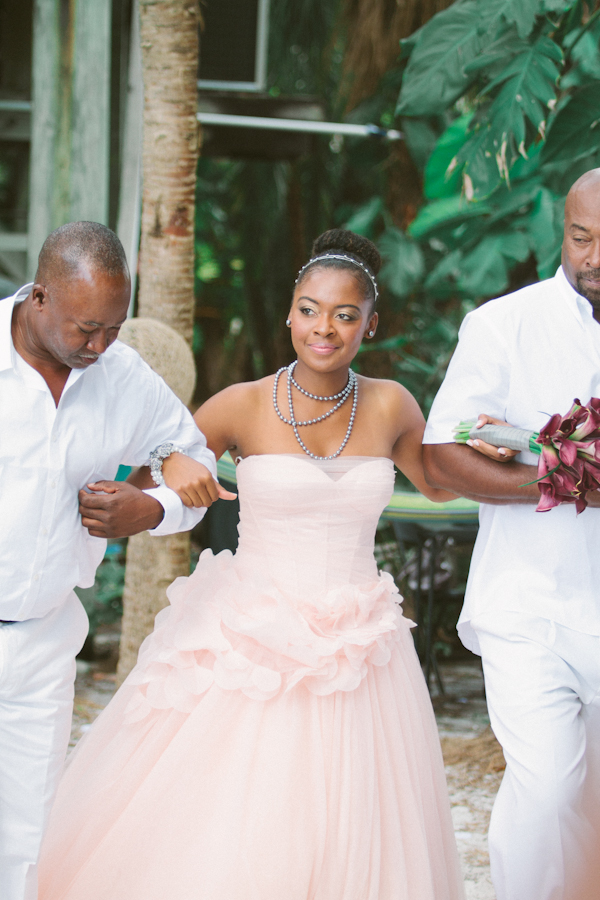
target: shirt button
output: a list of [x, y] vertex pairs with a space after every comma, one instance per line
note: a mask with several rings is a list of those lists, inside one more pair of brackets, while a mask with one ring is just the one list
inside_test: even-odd
[[41, 535], [43, 536], [47, 536], [48, 534], [48, 530], [47, 528], [43, 528], [41, 531]]
[[36, 574], [35, 576], [34, 574], [34, 579], [33, 579], [35, 582], [39, 581], [40, 576], [38, 575], [40, 574]]
[[52, 441], [54, 442], [57, 442], [58, 438], [57, 435], [55, 435], [52, 437]]
[[55, 488], [56, 486], [56, 481], [54, 480], [50, 482], [50, 486], [51, 488]]

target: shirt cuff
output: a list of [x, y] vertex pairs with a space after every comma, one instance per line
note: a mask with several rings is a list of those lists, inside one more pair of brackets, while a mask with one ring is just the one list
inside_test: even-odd
[[144, 492], [158, 501], [164, 509], [164, 515], [162, 520], [156, 528], [149, 530], [150, 535], [158, 536], [176, 533], [181, 530], [184, 506], [178, 495], [172, 490], [165, 485], [160, 485], [155, 488], [143, 490]]
[[452, 426], [438, 423], [434, 423], [428, 422], [426, 426], [422, 442], [424, 444], [438, 444], [455, 443], [455, 438]]

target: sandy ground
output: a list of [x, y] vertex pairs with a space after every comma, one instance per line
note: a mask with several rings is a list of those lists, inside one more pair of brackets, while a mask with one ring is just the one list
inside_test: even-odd
[[433, 699], [443, 751], [456, 838], [464, 874], [467, 900], [496, 900], [490, 877], [489, 860], [486, 837], [492, 805], [502, 777], [504, 760], [501, 749], [489, 727], [480, 663], [476, 656], [465, 661], [441, 667], [446, 697], [434, 693]]
[[[501, 751], [489, 728], [480, 665], [476, 656], [461, 661], [442, 665], [441, 672], [446, 693], [443, 697], [437, 690], [433, 690], [433, 699], [443, 750], [457, 843], [464, 871], [467, 900], [496, 900], [490, 878], [486, 835], [492, 804], [500, 782], [504, 763]], [[99, 638], [100, 647], [105, 646], [107, 656], [98, 662], [88, 663], [79, 660], [71, 743], [73, 747], [111, 698], [115, 689], [116, 633], [108, 632]]]

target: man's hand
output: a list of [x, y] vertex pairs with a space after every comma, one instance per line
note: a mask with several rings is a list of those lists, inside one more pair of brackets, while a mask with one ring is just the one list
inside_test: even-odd
[[82, 517], [82, 523], [93, 537], [110, 538], [127, 537], [157, 527], [164, 517], [164, 509], [156, 499], [127, 482], [102, 481], [86, 485], [91, 493], [82, 489], [79, 493], [79, 511]]

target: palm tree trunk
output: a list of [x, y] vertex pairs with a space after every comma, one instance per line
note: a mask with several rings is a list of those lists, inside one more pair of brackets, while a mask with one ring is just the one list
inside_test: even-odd
[[342, 0], [342, 17], [346, 25], [347, 43], [344, 58], [344, 69], [347, 82], [348, 108], [352, 109], [362, 100], [374, 93], [381, 78], [397, 61], [400, 51], [399, 41], [413, 33], [437, 13], [451, 5], [456, 0]]
[[[139, 277], [139, 315], [161, 320], [176, 330], [191, 344], [193, 332], [194, 302], [194, 228], [196, 171], [199, 152], [199, 129], [197, 119], [197, 87], [199, 10], [197, 0], [139, 0], [144, 96], [143, 191]], [[128, 540], [123, 627], [118, 673], [120, 683], [135, 664], [140, 643], [152, 629], [154, 617], [167, 603], [165, 589], [177, 576], [189, 574], [190, 558], [188, 533], [158, 538], [143, 533]]]

